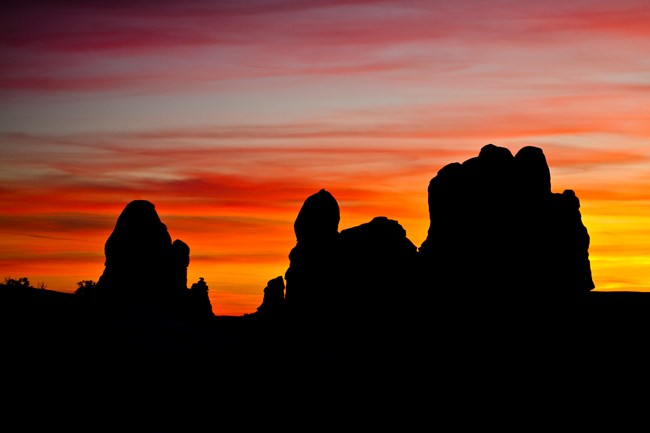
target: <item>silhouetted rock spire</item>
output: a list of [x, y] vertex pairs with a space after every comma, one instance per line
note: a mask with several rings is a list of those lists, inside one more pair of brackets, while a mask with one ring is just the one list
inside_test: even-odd
[[186, 243], [178, 239], [172, 243], [171, 255], [170, 274], [172, 279], [169, 283], [175, 288], [172, 290], [182, 290], [187, 288], [187, 271], [190, 261], [190, 248]]
[[336, 237], [340, 220], [340, 212], [338, 203], [331, 193], [322, 188], [321, 190], [307, 198], [300, 210], [294, 224], [294, 231], [298, 242], [309, 242], [313, 241], [318, 242]]
[[521, 198], [528, 197], [534, 199], [551, 193], [551, 177], [549, 168], [544, 154], [541, 148], [531, 146], [527, 146], [520, 149], [515, 156], [515, 178], [518, 183], [518, 187], [525, 196]]
[[135, 200], [128, 203], [118, 218], [114, 229], [105, 244], [105, 268], [97, 283], [97, 293], [104, 299], [109, 299], [114, 302], [137, 304], [145, 306], [152, 306], [187, 316], [203, 316], [212, 315], [212, 310], [207, 294], [207, 285], [205, 296], [191, 296], [187, 286], [187, 270], [190, 260], [190, 247], [181, 240], [172, 241], [165, 224], [160, 220], [153, 203], [145, 200]]
[[264, 295], [262, 303], [257, 309], [256, 314], [266, 317], [273, 318], [283, 317], [285, 310], [285, 284], [282, 276], [278, 276], [270, 280], [269, 281], [263, 291]]
[[305, 200], [294, 225], [298, 242], [289, 254], [290, 265], [286, 273], [286, 300], [287, 310], [292, 316], [305, 320], [326, 322], [330, 328], [336, 327], [343, 331], [347, 325], [402, 313], [407, 302], [405, 294], [415, 289], [417, 247], [406, 236], [406, 231], [399, 223], [384, 216], [377, 217], [369, 222], [338, 232], [340, 217], [338, 204], [330, 193], [323, 189]]
[[581, 219], [579, 202], [573, 191], [568, 190], [561, 194], [551, 193], [550, 171], [542, 150], [531, 146], [524, 147], [513, 157], [509, 150], [489, 144], [483, 147], [477, 157], [444, 166], [431, 181], [428, 188], [430, 224], [427, 238], [420, 247], [424, 283], [439, 294], [483, 299], [487, 297], [511, 300], [521, 296], [548, 294], [572, 297], [594, 289], [588, 256], [589, 237]]
[[[182, 263], [173, 263], [174, 259], [172, 241], [165, 224], [162, 223], [152, 202], [143, 200], [136, 200], [127, 204], [118, 218], [114, 229], [105, 244], [105, 269], [98, 282], [98, 286], [104, 291], [119, 292], [125, 296], [135, 299], [145, 298], [165, 292], [169, 294], [174, 288], [170, 281], [178, 282], [183, 276], [172, 274], [171, 269], [177, 270], [183, 268]], [[182, 252], [176, 259], [184, 260]]]
[[192, 315], [193, 317], [202, 319], [214, 317], [214, 314], [212, 310], [212, 306], [208, 294], [209, 288], [203, 277], [200, 277], [196, 283], [193, 283], [189, 290], [189, 304], [188, 313]]
[[289, 254], [290, 264], [285, 274], [286, 284], [286, 290], [285, 297], [288, 310], [292, 315], [308, 317], [315, 319], [324, 315], [332, 308], [332, 294], [336, 292], [337, 278], [337, 251], [339, 234], [338, 229], [340, 218], [339, 206], [334, 197], [326, 189], [322, 189], [316, 193], [308, 197], [303, 204], [294, 223], [294, 229], [297, 241], [296, 245]]
[[382, 320], [389, 316], [396, 317], [404, 313], [416, 292], [417, 282], [414, 277], [417, 254], [417, 247], [407, 238], [405, 229], [396, 221], [383, 216], [379, 216], [364, 224], [343, 230], [340, 234], [338, 275], [338, 299], [345, 317], [351, 319], [360, 318], [364, 320], [371, 318]]

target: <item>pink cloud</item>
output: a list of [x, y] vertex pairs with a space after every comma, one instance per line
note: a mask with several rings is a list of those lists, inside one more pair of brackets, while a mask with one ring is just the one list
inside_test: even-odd
[[38, 76], [31, 76], [4, 78], [0, 78], [0, 90], [10, 90], [17, 91], [24, 90], [44, 92], [78, 91], [82, 92], [87, 91], [95, 92], [109, 90], [131, 86], [141, 85], [146, 87], [151, 85], [151, 80], [159, 78], [154, 76], [137, 76], [133, 75], [123, 76], [113, 76], [81, 77], [76, 76], [66, 77]]
[[[148, 3], [81, 2], [16, 4], [4, 11], [0, 41], [0, 90], [41, 92], [131, 90], [165, 92], [197, 89], [196, 85], [223, 80], [236, 81], [245, 78], [282, 77], [333, 77], [368, 76], [377, 81], [384, 79], [412, 82], [445, 70], [459, 71], [490, 60], [494, 51], [507, 52], [515, 47], [534, 46], [565, 47], [567, 40], [559, 40], [557, 34], [568, 31], [607, 35], [615, 43], [633, 34], [647, 35], [647, 9], [643, 2], [618, 2], [614, 5], [568, 2], [555, 8], [516, 2], [499, 2], [495, 5], [472, 1], [455, 4], [377, 1], [265, 2], [166, 2]], [[584, 38], [569, 41], [577, 44]]]
[[[133, 51], [219, 44], [260, 43], [259, 35], [265, 34], [277, 42], [288, 35], [307, 38], [304, 43], [314, 44], [319, 42], [338, 46], [341, 42], [356, 43], [375, 43], [398, 39], [417, 37], [422, 34], [438, 34], [440, 26], [425, 26], [427, 21], [415, 14], [409, 14], [411, 25], [400, 25], [395, 28], [394, 33], [376, 31], [390, 21], [391, 10], [400, 11], [400, 7], [385, 1], [368, 1], [300, 2], [286, 1], [237, 3], [231, 2], [188, 1], [180, 3], [176, 2], [137, 3], [126, 5], [109, 2], [67, 2], [63, 5], [44, 2], [37, 6], [14, 5], [5, 10], [3, 40], [5, 45], [16, 47], [37, 47], [67, 51], [125, 50]], [[387, 15], [378, 15], [373, 8], [382, 5], [392, 7], [385, 10]]]
[[[51, 136], [22, 134], [5, 134], [0, 140], [6, 147], [7, 157], [19, 158], [22, 176], [31, 176], [36, 183], [41, 172], [52, 185], [84, 182], [83, 188], [120, 192], [155, 191], [168, 187], [170, 192], [198, 191], [197, 195], [219, 190], [227, 184], [237, 197], [243, 190], [270, 187], [293, 192], [293, 186], [306, 184], [305, 179], [313, 179], [312, 184], [339, 179], [354, 179], [356, 175], [369, 179], [424, 175], [445, 162], [462, 160], [474, 155], [481, 146], [490, 142], [499, 145], [501, 141], [529, 143], [532, 137], [552, 137], [564, 134], [589, 136], [601, 132], [610, 133], [622, 128], [620, 122], [630, 125], [627, 114], [598, 113], [599, 98], [568, 98], [558, 102], [550, 98], [521, 102], [521, 113], [499, 105], [486, 115], [482, 109], [467, 108], [461, 117], [451, 109], [439, 117], [429, 115], [430, 123], [424, 113], [435, 113], [436, 109], [413, 108], [413, 113], [386, 113], [396, 122], [377, 125], [350, 125], [331, 123], [307, 123], [171, 129], [126, 133], [88, 134]], [[546, 139], [547, 154], [555, 166], [579, 167], [588, 164], [603, 166], [647, 161], [647, 154], [639, 149], [618, 147], [614, 149], [576, 148]], [[586, 107], [580, 115], [569, 119], [557, 115], [556, 110], [578, 105]], [[584, 113], [595, 106], [594, 113]]]
[[650, 19], [650, 10], [645, 2], [641, 0], [611, 2], [599, 1], [574, 4], [568, 2], [557, 10], [543, 10], [534, 30], [547, 32], [554, 31], [563, 33], [576, 31], [638, 37], [647, 37], [650, 33], [650, 29], [647, 24]]

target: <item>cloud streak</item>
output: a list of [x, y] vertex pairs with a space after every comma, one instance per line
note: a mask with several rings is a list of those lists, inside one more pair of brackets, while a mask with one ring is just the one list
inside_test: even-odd
[[[333, 2], [252, 2], [244, 6], [231, 2], [190, 1], [179, 4], [160, 2], [155, 5], [67, 2], [63, 4], [42, 3], [10, 6], [2, 19], [0, 90], [43, 92], [100, 92], [130, 89], [157, 91], [195, 88], [210, 81], [247, 79], [271, 77], [341, 76], [360, 75], [391, 80], [400, 75], [412, 80], [414, 72], [470, 70], [503, 54], [524, 56], [531, 45], [544, 50], [581, 46], [582, 38], [607, 37], [607, 43], [618, 49], [629, 50], [630, 38], [642, 44], [647, 38], [648, 9], [643, 1], [612, 2], [554, 2], [553, 8], [522, 2], [493, 2], [467, 1], [460, 5], [437, 2], [408, 1], [399, 3], [383, 1]], [[526, 56], [526, 62], [519, 62], [518, 67], [528, 64], [543, 71], [543, 60], [562, 61], [566, 59]], [[576, 66], [575, 60], [560, 67]]]

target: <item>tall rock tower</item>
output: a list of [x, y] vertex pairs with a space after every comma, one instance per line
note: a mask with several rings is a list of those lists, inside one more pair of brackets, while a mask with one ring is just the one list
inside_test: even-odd
[[322, 189], [308, 197], [303, 204], [294, 223], [294, 227], [297, 243], [289, 254], [290, 264], [285, 274], [286, 284], [285, 298], [288, 311], [291, 315], [315, 318], [321, 318], [331, 307], [332, 294], [336, 292], [337, 278], [337, 250], [339, 238], [338, 228], [340, 220], [340, 213], [337, 201], [328, 191]]
[[478, 299], [487, 297], [512, 300], [533, 294], [575, 297], [594, 289], [588, 253], [590, 238], [581, 218], [579, 200], [571, 189], [558, 194], [551, 191], [550, 171], [542, 149], [530, 146], [520, 149], [514, 157], [508, 149], [488, 144], [482, 148], [478, 156], [459, 163], [445, 165], [430, 182], [428, 189], [430, 225], [427, 238], [419, 249], [424, 283], [433, 291], [443, 296], [457, 296]]
[[166, 310], [191, 316], [200, 309], [202, 316], [208, 310], [212, 314], [207, 296], [203, 296], [203, 303], [207, 302], [209, 308], [202, 306], [195, 308], [191, 307], [197, 302], [190, 302], [190, 291], [187, 287], [187, 270], [190, 260], [190, 247], [181, 240], [172, 241], [165, 224], [161, 221], [153, 203], [145, 200], [136, 200], [128, 203], [118, 218], [114, 229], [105, 244], [105, 268], [97, 283], [97, 291], [103, 298], [122, 303], [128, 303], [149, 306], [162, 307]]

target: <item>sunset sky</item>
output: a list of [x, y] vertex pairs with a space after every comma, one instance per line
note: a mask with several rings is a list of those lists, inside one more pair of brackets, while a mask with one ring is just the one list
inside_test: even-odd
[[383, 215], [399, 221], [416, 246], [424, 241], [428, 227], [427, 185], [443, 165], [473, 157], [488, 142], [516, 151], [527, 145], [542, 147], [550, 165], [553, 193], [572, 188], [580, 199], [582, 217], [591, 237], [590, 256], [596, 290], [650, 291], [650, 4], [648, 0], [448, 1], [389, 0], [291, 1], [280, 0], [88, 1], [35, 2], [27, 0], [3, 6], [0, 28], [0, 278], [27, 276], [34, 285], [42, 281], [49, 289], [72, 292], [80, 279], [98, 280], [104, 268], [104, 244], [125, 204], [137, 198], [152, 201], [171, 236], [190, 245], [189, 284], [204, 276], [215, 315], [239, 315], [257, 310], [267, 281], [285, 273], [295, 238], [292, 225], [304, 199], [324, 187], [339, 201], [342, 230]]

